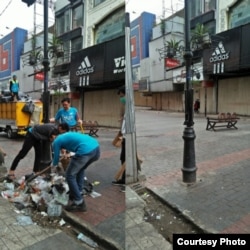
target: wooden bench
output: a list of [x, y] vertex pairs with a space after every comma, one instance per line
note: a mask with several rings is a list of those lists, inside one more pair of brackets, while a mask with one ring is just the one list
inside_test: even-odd
[[211, 130], [216, 131], [215, 128], [222, 127], [228, 128], [229, 129], [231, 128], [238, 129], [236, 126], [237, 123], [240, 118], [238, 117], [237, 117], [236, 113], [233, 113], [232, 115], [229, 113], [220, 113], [217, 118], [215, 117], [207, 117], [207, 125], [206, 130]]
[[87, 133], [91, 136], [95, 136], [98, 137], [97, 133], [99, 130], [99, 125], [97, 121], [83, 121], [82, 125], [82, 129], [80, 126], [77, 126], [76, 130], [81, 132], [83, 128], [84, 133], [89, 132]]

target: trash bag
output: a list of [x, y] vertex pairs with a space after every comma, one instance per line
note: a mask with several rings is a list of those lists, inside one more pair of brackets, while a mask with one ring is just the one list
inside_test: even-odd
[[31, 114], [34, 112], [35, 108], [35, 104], [31, 101], [26, 103], [25, 104], [22, 109], [23, 112]]

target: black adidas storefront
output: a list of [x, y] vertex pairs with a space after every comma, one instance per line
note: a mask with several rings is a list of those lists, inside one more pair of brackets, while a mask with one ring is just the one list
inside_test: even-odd
[[250, 87], [250, 23], [218, 34], [212, 37], [212, 45], [210, 49], [204, 50], [203, 55], [203, 69], [206, 79], [214, 82], [213, 92], [211, 92], [209, 98], [211, 110], [209, 110], [216, 113], [225, 112], [235, 112], [241, 115], [250, 115], [249, 104], [250, 106], [250, 98], [245, 94], [250, 92]]
[[125, 37], [123, 36], [116, 39], [93, 46], [71, 54], [71, 58], [70, 73], [70, 81], [71, 87], [79, 89], [79, 88], [83, 88], [84, 90], [103, 89], [117, 88], [125, 83]]
[[85, 120], [96, 120], [101, 126], [116, 127], [121, 126], [118, 122], [120, 110], [119, 96], [117, 94], [117, 89], [121, 86], [125, 85], [125, 37], [124, 36], [87, 48], [72, 54], [71, 56], [70, 75], [70, 88], [74, 91], [71, 95], [72, 105], [78, 107], [82, 118]]

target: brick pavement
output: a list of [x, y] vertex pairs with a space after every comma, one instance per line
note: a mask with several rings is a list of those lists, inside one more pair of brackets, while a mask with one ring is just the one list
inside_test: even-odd
[[[174, 113], [150, 111], [137, 109], [136, 112], [137, 141], [138, 151], [144, 160], [142, 172], [147, 178], [145, 184], [152, 191], [181, 212], [201, 228], [208, 232], [217, 233], [250, 233], [249, 213], [250, 201], [249, 196], [250, 184], [249, 180], [250, 172], [249, 166], [250, 150], [250, 127], [249, 118], [242, 117], [238, 123], [238, 130], [232, 130], [224, 129], [214, 132], [205, 130], [206, 126], [206, 118], [201, 114], [195, 115], [194, 120], [195, 123], [194, 128], [196, 136], [195, 143], [197, 174], [197, 179], [196, 183], [190, 185], [183, 183], [182, 179], [183, 151], [184, 141], [182, 140], [184, 115], [180, 113]], [[159, 121], [156, 126], [155, 120]]]

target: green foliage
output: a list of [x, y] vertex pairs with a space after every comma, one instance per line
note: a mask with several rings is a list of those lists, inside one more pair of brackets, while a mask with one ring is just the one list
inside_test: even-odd
[[208, 33], [208, 29], [202, 24], [198, 23], [193, 31], [192, 30], [191, 39], [193, 41], [198, 40], [198, 41], [202, 40], [204, 35]]
[[56, 50], [58, 47], [62, 46], [63, 43], [60, 38], [59, 38], [54, 35], [53, 34], [52, 38], [53, 39], [48, 42], [50, 47], [51, 47]]
[[168, 41], [166, 41], [166, 46], [169, 48], [171, 48], [175, 50], [175, 51], [178, 50], [179, 46], [181, 41], [176, 41], [175, 39], [171, 39]]

